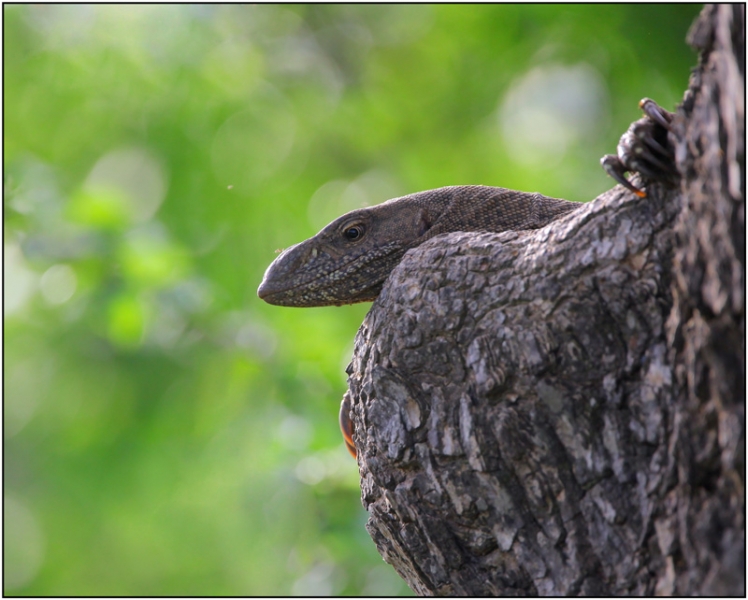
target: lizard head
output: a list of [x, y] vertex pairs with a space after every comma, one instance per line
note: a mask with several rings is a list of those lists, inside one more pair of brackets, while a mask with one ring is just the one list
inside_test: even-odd
[[392, 200], [376, 206], [351, 211], [332, 222], [313, 237], [283, 251], [267, 269], [258, 291], [259, 297], [273, 305], [307, 307], [349, 304], [374, 300], [378, 295], [386, 278], [408, 249], [418, 244], [431, 225], [427, 210], [418, 203], [401, 202], [408, 197]]

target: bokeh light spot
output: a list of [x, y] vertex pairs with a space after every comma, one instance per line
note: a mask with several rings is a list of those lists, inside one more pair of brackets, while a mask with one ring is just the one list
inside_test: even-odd
[[51, 267], [41, 276], [40, 283], [40, 289], [45, 300], [52, 305], [58, 305], [66, 302], [72, 297], [76, 290], [77, 284], [77, 278], [73, 269], [69, 265], [59, 264]]
[[607, 115], [607, 96], [602, 77], [593, 67], [585, 63], [570, 66], [550, 65], [539, 66], [525, 74], [512, 84], [498, 111], [500, 129], [506, 146], [516, 161], [531, 165], [537, 164], [552, 165], [559, 163], [565, 156], [571, 145], [602, 129]]
[[5, 243], [4, 248], [4, 275], [3, 280], [4, 314], [9, 315], [21, 309], [30, 298], [37, 285], [37, 275], [27, 267], [20, 247], [14, 243]]
[[283, 419], [278, 427], [277, 436], [282, 444], [289, 449], [298, 450], [303, 450], [307, 448], [312, 438], [312, 428], [307, 419], [296, 415], [290, 415]]
[[222, 185], [233, 185], [234, 189], [246, 193], [253, 190], [255, 185], [276, 174], [288, 156], [292, 148], [296, 131], [296, 120], [292, 110], [284, 96], [276, 90], [266, 85], [247, 102], [247, 108], [234, 114], [225, 121], [214, 137], [211, 155], [214, 174]]
[[136, 223], [147, 221], [155, 214], [164, 199], [167, 187], [165, 170], [159, 160], [147, 150], [140, 148], [120, 148], [110, 152], [99, 159], [89, 174], [83, 189], [111, 189], [119, 191], [124, 197], [128, 205], [128, 212]]
[[291, 594], [299, 596], [330, 596], [334, 594], [337, 587], [335, 579], [335, 568], [333, 564], [324, 562], [316, 565], [300, 578], [293, 583]]
[[309, 222], [315, 229], [319, 230], [333, 220], [345, 213], [355, 209], [377, 204], [402, 194], [402, 188], [388, 172], [380, 169], [373, 169], [362, 174], [353, 181], [337, 180], [329, 181], [316, 190], [309, 201], [308, 212]]
[[37, 520], [30, 510], [22, 503], [13, 497], [4, 495], [3, 522], [4, 527], [3, 536], [3, 591], [8, 592], [19, 588], [30, 583], [36, 576], [43, 561], [45, 552], [45, 541], [43, 532]]
[[299, 480], [308, 485], [315, 485], [321, 482], [327, 476], [327, 470], [324, 461], [313, 455], [302, 458], [296, 466], [295, 473]]

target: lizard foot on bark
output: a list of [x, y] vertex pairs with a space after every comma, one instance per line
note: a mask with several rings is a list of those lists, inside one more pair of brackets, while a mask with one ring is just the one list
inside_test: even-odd
[[676, 185], [680, 177], [674, 162], [674, 148], [668, 137], [668, 133], [671, 129], [673, 114], [663, 109], [649, 98], [644, 98], [638, 104], [646, 116], [633, 123], [620, 139], [617, 149], [617, 155], [608, 154], [601, 159], [602, 168], [615, 180], [640, 197], [646, 197], [646, 193], [631, 183], [624, 175], [628, 172], [638, 172], [647, 180], [660, 182], [670, 186]]

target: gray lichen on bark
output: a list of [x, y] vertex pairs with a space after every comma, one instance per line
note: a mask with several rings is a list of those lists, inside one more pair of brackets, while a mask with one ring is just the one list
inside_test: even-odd
[[685, 179], [679, 191], [650, 186], [648, 198], [640, 199], [617, 188], [541, 230], [497, 234], [455, 233], [435, 238], [410, 251], [393, 272], [357, 334], [349, 384], [364, 504], [370, 515], [367, 527], [380, 552], [417, 593], [426, 595], [625, 594], [742, 594], [744, 551], [743, 493], [744, 481], [744, 141], [742, 104], [744, 65], [739, 62], [741, 7], [707, 7], [690, 37], [704, 54], [676, 120], [678, 162]]

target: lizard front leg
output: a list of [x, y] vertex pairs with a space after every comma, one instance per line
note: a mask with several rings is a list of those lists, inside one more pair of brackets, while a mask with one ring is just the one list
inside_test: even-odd
[[633, 123], [620, 139], [617, 149], [617, 155], [606, 155], [601, 160], [602, 168], [618, 182], [640, 197], [645, 197], [646, 193], [632, 184], [625, 176], [627, 172], [637, 172], [649, 181], [658, 181], [671, 186], [676, 185], [680, 177], [674, 162], [674, 148], [668, 137], [668, 133], [671, 129], [673, 114], [663, 109], [649, 98], [644, 98], [638, 104], [646, 116]]

